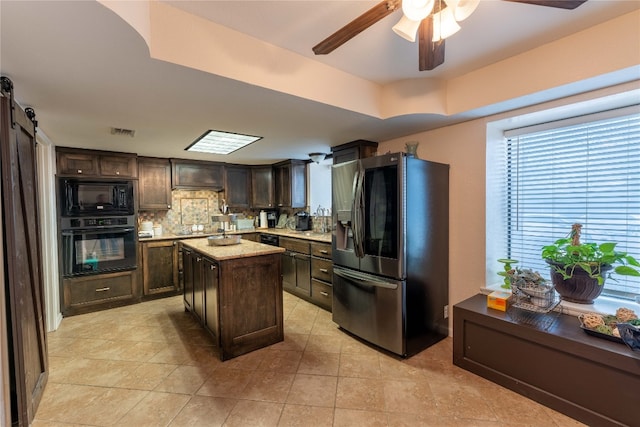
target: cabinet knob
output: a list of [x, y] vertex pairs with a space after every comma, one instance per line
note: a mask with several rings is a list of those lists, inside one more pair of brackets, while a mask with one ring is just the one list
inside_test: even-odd
[[82, 170], [80, 169], [78, 169], [77, 172], [78, 174], [82, 174]]
[[171, 209], [171, 205], [170, 204], [166, 206], [168, 207], [166, 208]]
[[211, 265], [210, 268], [211, 270], [215, 270], [217, 267], [215, 265]]
[[201, 262], [202, 258], [200, 257], [198, 257], [196, 258], [197, 262]]
[[116, 175], [120, 175], [120, 172], [118, 171], [116, 171]]

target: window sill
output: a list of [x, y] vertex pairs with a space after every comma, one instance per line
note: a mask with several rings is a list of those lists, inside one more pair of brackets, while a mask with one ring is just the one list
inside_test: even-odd
[[[635, 312], [640, 318], [640, 304], [634, 302], [629, 300], [618, 299], [605, 296], [600, 296], [595, 300], [593, 304], [581, 304], [565, 301], [561, 301], [559, 305], [561, 308], [563, 314], [565, 314], [577, 316], [583, 313], [597, 313], [605, 315], [615, 314], [617, 309], [621, 307], [625, 307], [635, 311]], [[498, 290], [504, 290], [500, 284], [494, 284], [480, 289], [482, 294], [487, 295], [492, 292]]]

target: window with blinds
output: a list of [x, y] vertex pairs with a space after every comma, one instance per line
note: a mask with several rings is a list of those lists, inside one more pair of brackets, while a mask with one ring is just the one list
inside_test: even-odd
[[[626, 109], [613, 111], [505, 132], [503, 187], [505, 191], [506, 246], [509, 258], [517, 259], [520, 266], [534, 269], [549, 275], [548, 265], [541, 259], [541, 247], [568, 235], [574, 222], [583, 224], [581, 242], [618, 242], [617, 249], [640, 259], [640, 108], [630, 107]], [[640, 278], [615, 275], [605, 281], [604, 295], [634, 299], [640, 295]]]

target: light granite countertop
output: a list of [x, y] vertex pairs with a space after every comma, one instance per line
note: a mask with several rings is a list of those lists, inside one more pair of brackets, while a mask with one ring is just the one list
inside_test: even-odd
[[327, 243], [331, 243], [332, 235], [331, 233], [318, 233], [310, 231], [298, 231], [286, 229], [279, 229], [275, 228], [261, 229], [259, 228], [255, 230], [257, 232], [281, 236], [301, 239]]
[[[267, 228], [267, 229], [256, 228], [254, 229], [231, 231], [226, 232], [227, 235], [254, 233], [263, 233], [286, 237], [297, 238], [305, 240], [327, 243], [331, 243], [332, 233], [317, 233], [309, 231], [298, 231], [286, 229]], [[181, 235], [166, 233], [161, 236], [150, 238], [139, 238], [139, 242], [143, 242], [169, 240], [184, 240], [186, 241], [199, 238], [204, 238], [213, 235], [219, 235], [220, 233], [195, 234]]]
[[222, 246], [210, 246], [206, 238], [188, 238], [180, 241], [183, 245], [217, 261], [221, 261], [240, 258], [244, 258], [265, 255], [283, 253], [286, 249], [278, 247], [250, 241], [246, 240], [241, 240], [239, 244]]

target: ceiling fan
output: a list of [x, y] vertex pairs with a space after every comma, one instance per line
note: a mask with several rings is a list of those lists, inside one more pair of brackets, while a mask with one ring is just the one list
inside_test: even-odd
[[[312, 48], [313, 52], [317, 55], [328, 54], [358, 34], [402, 7], [404, 14], [402, 20], [394, 27], [394, 31], [408, 40], [413, 41], [417, 38], [419, 42], [419, 71], [432, 70], [443, 63], [445, 58], [445, 34], [439, 23], [440, 16], [439, 12], [449, 9], [459, 7], [466, 3], [470, 10], [461, 20], [471, 14], [480, 0], [404, 0], [404, 5], [402, 0], [384, 0], [340, 29]], [[588, 0], [503, 0], [506, 1], [573, 10]], [[411, 2], [418, 8], [429, 9], [424, 15], [416, 15], [416, 10], [408, 9]], [[414, 25], [407, 31], [400, 28], [403, 24]], [[438, 21], [433, 18], [438, 16]]]

